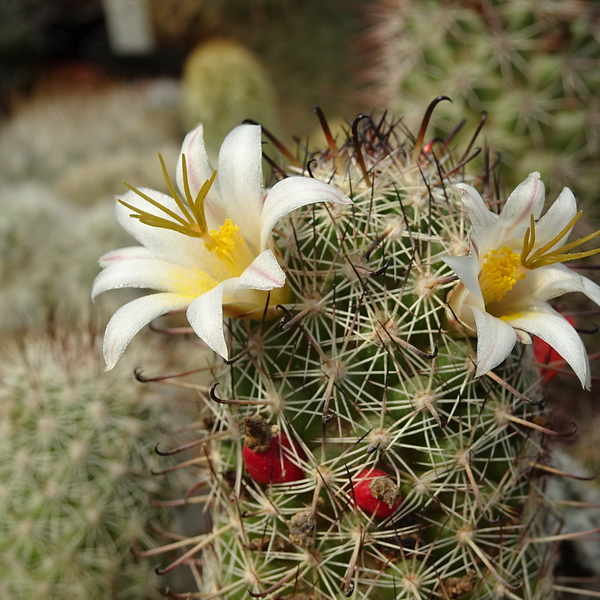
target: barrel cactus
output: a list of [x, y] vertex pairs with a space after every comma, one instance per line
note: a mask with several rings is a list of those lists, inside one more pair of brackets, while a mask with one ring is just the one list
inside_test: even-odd
[[209, 150], [218, 150], [221, 141], [229, 130], [246, 119], [254, 119], [273, 129], [276, 123], [273, 117], [276, 107], [275, 92], [266, 72], [258, 58], [241, 44], [228, 39], [214, 39], [198, 46], [186, 59], [182, 82], [181, 116], [185, 129], [190, 129], [199, 122], [209, 122], [217, 124], [212, 132], [208, 132], [205, 141]]
[[[548, 440], [573, 434], [571, 424], [552, 424], [542, 404], [542, 377], [527, 343], [535, 332], [562, 353], [586, 387], [590, 381], [587, 357], [571, 325], [536, 295], [542, 325], [534, 326], [531, 279], [540, 269], [553, 269], [562, 294], [578, 286], [598, 303], [600, 287], [558, 264], [575, 244], [563, 245], [572, 225], [560, 232], [575, 200], [566, 192], [538, 222], [544, 200], [543, 185], [535, 172], [516, 189], [499, 215], [489, 209], [473, 186], [463, 183], [472, 153], [453, 150], [451, 141], [423, 143], [430, 110], [416, 138], [404, 132], [401, 125], [362, 115], [349, 126], [347, 139], [335, 140], [320, 113], [328, 147], [311, 155], [306, 171], [286, 150], [262, 209], [264, 251], [276, 255], [285, 279], [265, 260], [260, 274], [257, 260], [242, 262], [242, 243], [252, 244], [245, 221], [233, 223], [244, 236], [235, 239], [231, 227], [209, 230], [226, 216], [247, 220], [236, 193], [246, 182], [250, 203], [261, 163], [255, 130], [234, 131], [222, 146], [216, 178], [206, 160], [200, 129], [186, 137], [178, 171], [179, 192], [170, 184], [175, 200], [133, 187], [121, 203], [121, 221], [145, 246], [108, 254], [95, 291], [131, 284], [163, 290], [117, 312], [107, 330], [104, 355], [112, 368], [137, 330], [154, 316], [175, 308], [187, 308], [188, 321], [200, 338], [225, 360], [209, 387], [197, 386], [206, 408], [193, 438], [171, 450], [165, 464], [194, 447], [198, 481], [181, 503], [201, 497], [210, 524], [204, 533], [171, 542], [147, 554], [164, 557], [157, 572], [169, 572], [186, 563], [195, 575], [197, 590], [168, 590], [172, 598], [367, 599], [550, 598], [553, 594], [552, 571], [562, 524], [545, 494], [545, 473], [552, 470]], [[188, 253], [175, 258], [166, 242], [177, 234]], [[193, 260], [200, 256], [214, 287], [204, 286]], [[471, 179], [489, 189], [489, 171]], [[229, 158], [234, 138], [236, 167]], [[521, 301], [520, 315], [509, 313]], [[276, 220], [270, 212], [280, 202]], [[227, 201], [238, 207], [227, 213]]]

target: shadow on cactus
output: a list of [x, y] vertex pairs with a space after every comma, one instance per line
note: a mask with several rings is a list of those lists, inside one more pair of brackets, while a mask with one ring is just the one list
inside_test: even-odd
[[[476, 373], [482, 341], [450, 323], [462, 317], [449, 309], [445, 297], [467, 275], [442, 259], [469, 255], [470, 223], [455, 184], [468, 178], [482, 186], [489, 204], [496, 181], [487, 159], [479, 176], [465, 175], [479, 151], [473, 150], [477, 131], [462, 151], [456, 150], [454, 137], [426, 142], [426, 128], [438, 99], [431, 104], [415, 137], [401, 123], [362, 115], [349, 124], [346, 139], [334, 140], [323, 114], [318, 113], [329, 147], [297, 158], [285, 149], [273, 170], [273, 181], [298, 174], [326, 182], [352, 199], [353, 204], [318, 202], [298, 207], [275, 225], [273, 249], [283, 267], [292, 300], [273, 307], [268, 298], [255, 319], [231, 319], [226, 322], [227, 359], [211, 387], [197, 386], [206, 414], [197, 426], [201, 435], [168, 452], [171, 461], [193, 449], [196, 458], [166, 468], [195, 467], [199, 481], [179, 503], [203, 503], [210, 525], [205, 533], [138, 554], [165, 557], [157, 572], [166, 573], [186, 564], [195, 576], [197, 590], [166, 592], [170, 598], [268, 598], [280, 600], [370, 599], [551, 598], [555, 591], [553, 569], [561, 536], [561, 517], [545, 494], [545, 475], [558, 472], [552, 465], [549, 440], [573, 435], [572, 424], [552, 422], [543, 405], [542, 377], [528, 345], [502, 345], [489, 372]], [[174, 377], [157, 377], [163, 384], [194, 385]], [[279, 320], [265, 318], [277, 308]]]

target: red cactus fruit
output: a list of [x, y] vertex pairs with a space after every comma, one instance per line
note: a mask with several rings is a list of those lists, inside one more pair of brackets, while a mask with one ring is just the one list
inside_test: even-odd
[[291, 459], [296, 456], [301, 459], [305, 459], [306, 455], [296, 443], [291, 441], [285, 433], [278, 433], [271, 438], [268, 448], [262, 451], [253, 450], [245, 444], [243, 448], [243, 458], [246, 469], [251, 478], [262, 484], [277, 483], [287, 483], [299, 480], [304, 477], [304, 470]]
[[[552, 347], [540, 338], [533, 336], [533, 352], [535, 361], [543, 365], [548, 365], [551, 363], [565, 363], [563, 357]], [[540, 368], [540, 373], [544, 378], [544, 383], [547, 383], [555, 377], [557, 373], [551, 368]], [[571, 325], [575, 326], [576, 322], [572, 317], [568, 316], [566, 318]]]
[[382, 518], [386, 518], [392, 515], [402, 503], [402, 498], [398, 487], [387, 473], [379, 469], [373, 468], [363, 470], [356, 475], [353, 481], [354, 498], [357, 505], [359, 507], [369, 515], [373, 514], [377, 517]]

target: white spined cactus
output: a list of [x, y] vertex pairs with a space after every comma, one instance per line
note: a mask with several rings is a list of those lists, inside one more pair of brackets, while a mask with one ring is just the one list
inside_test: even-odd
[[87, 323], [52, 324], [43, 330], [20, 332], [11, 338], [5, 335], [0, 360], [0, 588], [2, 600], [61, 600], [75, 596], [95, 600], [136, 600], [161, 598], [160, 585], [149, 564], [134, 558], [130, 548], [151, 547], [157, 543], [148, 529], [148, 521], [156, 517], [147, 496], [164, 495], [167, 488], [150, 472], [160, 468], [152, 451], [155, 444], [170, 439], [170, 432], [182, 426], [194, 413], [185, 397], [161, 394], [139, 385], [130, 375], [138, 363], [159, 359], [162, 365], [169, 362], [165, 346], [153, 339], [131, 357], [133, 363], [124, 362], [122, 371], [103, 375], [104, 364], [99, 355], [100, 338]]
[[[283, 268], [292, 299], [255, 315], [253, 319], [231, 319], [226, 322], [227, 359], [210, 388], [197, 387], [209, 414], [198, 427], [202, 434], [181, 449], [197, 448], [198, 483], [181, 502], [202, 498], [209, 524], [207, 532], [163, 546], [164, 553], [176, 551], [158, 569], [165, 574], [186, 563], [195, 575], [197, 590], [168, 591], [171, 598], [267, 598], [280, 600], [385, 599], [546, 599], [552, 597], [556, 542], [561, 539], [560, 518], [545, 494], [544, 472], [549, 471], [549, 438], [572, 435], [570, 424], [551, 425], [542, 403], [542, 379], [528, 347], [520, 346], [490, 371], [478, 374], [476, 333], [449, 323], [446, 297], [459, 281], [444, 258], [468, 255], [472, 241], [470, 223], [457, 188], [473, 155], [451, 149], [452, 139], [424, 144], [429, 109], [417, 137], [403, 132], [401, 125], [361, 115], [350, 125], [347, 139], [336, 142], [320, 114], [329, 147], [309, 157], [309, 174], [350, 196], [353, 204], [316, 203], [299, 207], [275, 226], [273, 250]], [[280, 178], [303, 170], [292, 154], [284, 153], [290, 165], [274, 170]], [[490, 185], [490, 172], [483, 170], [484, 188]], [[268, 320], [275, 307], [281, 319]], [[160, 547], [146, 554], [160, 555]]]

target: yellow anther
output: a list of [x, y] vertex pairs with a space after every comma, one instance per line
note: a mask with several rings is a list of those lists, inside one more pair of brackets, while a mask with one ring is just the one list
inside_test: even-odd
[[525, 277], [521, 264], [520, 256], [505, 245], [499, 250], [492, 250], [484, 255], [484, 259], [479, 277], [480, 288], [486, 305], [501, 300], [507, 292], [511, 290], [517, 282]]
[[536, 237], [534, 216], [530, 215], [530, 226], [525, 233], [521, 255], [521, 264], [528, 269], [534, 269], [554, 264], [561, 263], [582, 258], [596, 254], [600, 252], [600, 248], [588, 251], [569, 254], [568, 251], [589, 241], [600, 234], [600, 230], [554, 250], [550, 250], [567, 235], [568, 235], [573, 227], [583, 214], [583, 211], [579, 211], [565, 226], [559, 233], [543, 246], [531, 253], [534, 247]]
[[218, 230], [210, 230], [210, 240], [205, 242], [206, 248], [214, 253], [221, 260], [232, 261], [235, 253], [239, 250], [243, 242], [243, 238], [239, 232], [239, 227], [232, 223], [231, 219], [226, 219], [224, 223], [220, 226]]

